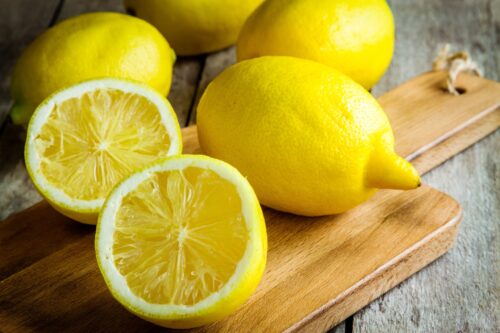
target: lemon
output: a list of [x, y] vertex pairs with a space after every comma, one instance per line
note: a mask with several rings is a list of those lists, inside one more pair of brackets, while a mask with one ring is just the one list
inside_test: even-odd
[[152, 0], [148, 1], [138, 0], [125, 0], [124, 3], [128, 11], [148, 21], [160, 30], [172, 46], [178, 55], [193, 55], [215, 51], [229, 46], [235, 43], [240, 29], [247, 18], [263, 0], [173, 0]]
[[190, 328], [214, 322], [236, 310], [255, 290], [263, 274], [267, 252], [267, 240], [263, 214], [254, 192], [247, 181], [236, 169], [225, 163], [205, 156], [181, 155], [156, 164], [132, 175], [117, 186], [106, 200], [97, 225], [95, 245], [98, 263], [107, 285], [114, 297], [131, 312], [147, 320], [162, 326], [174, 328]]
[[15, 66], [11, 86], [11, 94], [14, 100], [11, 116], [14, 123], [25, 125], [36, 107], [50, 94], [67, 86], [86, 80], [103, 77], [114, 77], [134, 80], [146, 83], [155, 89], [161, 94], [166, 96], [170, 88], [173, 64], [175, 60], [175, 55], [164, 38], [153, 26], [142, 20], [118, 13], [93, 13], [79, 16], [63, 21], [45, 32], [26, 48]]
[[294, 56], [317, 61], [330, 66], [342, 72], [369, 89], [381, 78], [391, 61], [394, 45], [394, 22], [391, 10], [385, 0], [346, 0], [324, 1], [298, 0], [268, 0], [254, 12], [245, 24], [238, 39], [237, 48], [238, 60], [242, 60], [265, 55], [273, 55]]
[[379, 188], [410, 189], [419, 186], [420, 180], [416, 170], [405, 160], [394, 152], [394, 138], [388, 119], [376, 100], [361, 86], [340, 72], [320, 63], [292, 57], [266, 56], [241, 62], [228, 68], [211, 82], [202, 97], [197, 112], [198, 133], [201, 146], [205, 153], [230, 163], [248, 178], [262, 203], [272, 208], [301, 215], [314, 216], [341, 213], [368, 199]]
[[112, 188], [120, 181], [135, 170], [167, 156], [180, 154], [182, 149], [180, 129], [174, 112], [167, 100], [149, 87], [145, 85], [119, 79], [110, 78], [87, 81], [62, 90], [50, 96], [36, 110], [29, 124], [25, 146], [25, 160], [28, 172], [36, 187], [53, 207], [65, 215], [82, 223], [95, 224], [105, 198]]

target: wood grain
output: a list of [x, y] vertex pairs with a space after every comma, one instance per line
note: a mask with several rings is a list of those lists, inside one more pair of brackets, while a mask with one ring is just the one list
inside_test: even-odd
[[[463, 205], [464, 217], [456, 246], [444, 257], [395, 288], [354, 316], [352, 332], [499, 332], [500, 294], [499, 266], [500, 250], [497, 245], [500, 234], [498, 228], [500, 184], [498, 170], [500, 150], [498, 146], [500, 132], [496, 130], [493, 134], [423, 177], [424, 181], [452, 195]], [[453, 51], [468, 50], [487, 78], [500, 80], [500, 72], [500, 0], [478, 0], [468, 1], [438, 0], [415, 1], [407, 0], [389, 0], [396, 22], [396, 49], [391, 67], [372, 92], [378, 96], [420, 73], [428, 71], [438, 49], [446, 43], [451, 43]], [[485, 131], [477, 129], [478, 138], [499, 126], [486, 121], [475, 125], [495, 127]], [[416, 158], [413, 163], [424, 169], [425, 159]], [[447, 140], [442, 144], [443, 150], [452, 140]], [[431, 154], [441, 154], [437, 149], [433, 149]]]
[[467, 91], [459, 96], [454, 96], [445, 91], [443, 87], [447, 73], [443, 72], [430, 72], [419, 76], [403, 84], [379, 98], [379, 101], [383, 107], [392, 125], [397, 142], [396, 151], [409, 159], [413, 159], [429, 149], [428, 145], [434, 145], [445, 140], [478, 120], [492, 113], [498, 114], [500, 110], [500, 83], [465, 74], [461, 74], [456, 83]]
[[207, 56], [204, 64], [199, 83], [197, 89], [196, 94], [188, 124], [188, 125], [192, 125], [196, 123], [196, 111], [198, 104], [199, 100], [207, 86], [212, 80], [226, 68], [231, 65], [235, 63], [236, 59], [236, 52], [235, 47], [231, 47], [216, 53], [211, 54]]
[[[344, 214], [319, 218], [300, 217], [265, 209], [269, 240], [268, 264], [265, 275], [258, 289], [245, 306], [235, 314], [222, 321], [198, 330], [203, 332], [262, 331], [323, 331], [338, 323], [448, 250], [456, 235], [461, 214], [459, 205], [451, 197], [426, 186], [414, 191], [381, 191], [370, 201]], [[0, 327], [25, 330], [114, 330], [125, 327], [132, 331], [152, 330], [152, 326], [138, 319], [134, 320], [108, 294], [98, 272], [93, 253], [92, 228], [77, 226], [58, 214], [43, 202], [31, 210], [14, 216], [0, 226], [0, 252], [4, 253], [16, 250], [0, 268], [5, 276], [0, 293]], [[427, 138], [416, 147], [413, 141], [398, 140], [398, 151], [414, 156], [416, 151], [424, 152], [418, 158], [434, 158], [437, 163], [459, 150], [458, 146], [467, 147], [474, 136], [456, 135], [477, 127], [463, 127], [457, 120], [468, 124], [470, 118], [476, 119], [475, 125], [494, 113], [498, 100], [494, 98], [487, 103], [472, 103], [466, 94], [458, 97], [447, 95], [438, 98], [446, 114], [438, 107], [427, 109], [428, 95], [441, 88], [434, 83], [445, 74], [435, 71], [417, 78], [381, 98], [385, 108], [392, 111], [393, 125], [396, 134], [408, 135], [400, 129], [406, 126], [411, 116], [416, 122], [426, 111], [429, 117], [447, 116], [446, 120], [454, 125], [428, 129]], [[462, 83], [471, 89], [470, 96], [474, 97], [476, 86], [489, 95], [499, 89], [498, 83], [467, 76]], [[183, 130], [186, 152], [200, 153], [194, 126]], [[423, 154], [444, 143], [443, 138], [454, 139], [453, 149], [443, 150], [440, 156]], [[463, 101], [453, 110], [447, 109], [456, 97]], [[43, 246], [35, 240], [36, 236], [54, 246]], [[421, 113], [408, 112], [406, 104], [418, 109]], [[416, 126], [409, 129], [421, 134], [420, 128]], [[41, 289], [33, 288], [33, 281], [37, 281]], [[109, 320], [102, 326], [98, 325], [111, 316], [114, 320]], [[421, 165], [428, 167], [433, 162], [429, 161]], [[54, 228], [58, 228], [58, 233], [49, 233]], [[33, 223], [41, 229], [31, 229]], [[398, 112], [402, 113], [407, 117], [399, 117]]]
[[181, 127], [187, 126], [189, 122], [191, 112], [200, 78], [202, 68], [205, 60], [205, 56], [200, 56], [196, 57], [182, 57], [177, 59], [174, 67], [173, 80], [168, 99], [171, 103], [177, 115]]
[[[81, 10], [87, 11], [95, 7], [96, 3], [90, 3], [90, 8], [69, 0], [70, 5], [61, 1], [23, 1], [5, 1], [5, 11], [1, 11], [1, 15], [5, 15], [5, 21], [2, 16], [0, 22], [5, 25], [1, 31], [6, 31], [9, 36], [16, 36], [15, 30], [20, 29], [21, 33], [13, 40], [6, 36], [2, 36], [1, 42], [7, 42], [2, 47], [0, 67], [0, 73], [5, 79], [0, 89], [0, 124], [0, 162], [0, 193], [4, 194], [0, 197], [0, 219], [4, 219], [11, 214], [28, 207], [41, 200], [41, 196], [37, 192], [31, 182], [26, 171], [23, 160], [24, 142], [24, 129], [15, 126], [6, 118], [11, 105], [11, 101], [8, 91], [10, 83], [10, 75], [14, 64], [24, 48], [41, 33], [50, 26], [64, 18], [78, 12], [77, 7]], [[2, 72], [4, 63], [6, 67], [6, 73]], [[26, 30], [21, 29], [26, 26]]]
[[[412, 160], [412, 164], [423, 174], [428, 172], [436, 166], [448, 160], [450, 156], [454, 156], [490, 134], [499, 135], [498, 129], [500, 125], [500, 112], [497, 108], [495, 111], [472, 123], [468, 126], [466, 130], [461, 131], [437, 144], [430, 150], [423, 152]], [[493, 153], [493, 157], [498, 157], [498, 154]], [[498, 150], [491, 150], [494, 152], [498, 152]], [[454, 179], [448, 179], [452, 181]]]
[[[448, 196], [423, 185], [419, 190], [408, 192], [390, 191], [380, 192], [373, 200], [345, 214], [314, 219], [288, 215], [265, 208], [269, 242], [268, 263], [264, 277], [257, 291], [237, 313], [218, 323], [192, 331], [209, 332], [279, 332], [287, 329], [294, 331], [314, 325], [316, 329], [326, 329], [339, 322], [358, 308], [440, 255], [450, 247], [457, 231], [460, 214], [459, 204]], [[42, 249], [45, 256], [29, 265], [24, 264], [25, 256], [18, 255], [7, 263], [0, 263], [0, 269], [14, 274], [0, 281], [0, 327], [6, 331], [50, 331], [60, 330], [104, 332], [120, 330], [135, 331], [154, 330], [151, 325], [129, 314], [110, 296], [98, 271], [93, 250], [93, 234], [88, 226], [81, 226], [61, 216], [46, 204], [41, 204], [29, 211], [13, 216], [0, 231], [9, 233], [0, 244], [0, 250], [4, 253], [9, 245], [25, 252], [41, 251], [39, 244], [31, 243], [39, 230], [32, 230], [31, 226], [37, 225], [46, 230], [57, 227], [60, 221], [69, 225], [58, 230], [58, 238], [53, 240], [50, 234], [41, 239], [55, 243], [60, 239], [66, 242], [61, 248]], [[18, 236], [13, 244], [11, 227], [16, 228], [22, 220], [27, 224], [22, 229], [30, 233]], [[23, 268], [14, 273], [9, 269], [13, 266]], [[72, 242], [72, 236], [80, 239]]]
[[[355, 315], [353, 332], [498, 332], [500, 307], [498, 293], [498, 278], [500, 274], [498, 262], [500, 227], [499, 221], [500, 211], [500, 199], [498, 195], [500, 188], [499, 155], [490, 152], [500, 151], [500, 130], [481, 141], [481, 145], [475, 145], [463, 153], [454, 157], [439, 168], [428, 173], [423, 179], [453, 196], [462, 204], [464, 215], [459, 236], [453, 249], [440, 259], [390, 291]], [[479, 169], [487, 172], [470, 171]]]
[[84, 0], [86, 1], [78, 0], [64, 0], [63, 6], [62, 6], [60, 14], [57, 19], [58, 23], [60, 21], [74, 16], [92, 12], [125, 12], [122, 1], [112, 0]]
[[22, 161], [23, 147], [20, 138], [23, 132], [14, 126], [7, 120], [11, 104], [9, 90], [11, 74], [15, 63], [22, 50], [39, 34], [53, 23], [60, 1], [56, 0], [38, 1], [34, 2], [29, 0], [9, 1], [1, 0], [0, 5], [0, 52], [0, 195], [0, 220], [13, 213], [30, 206], [41, 199], [29, 180]]
[[38, 34], [46, 29], [51, 24], [55, 12], [59, 4], [60, 0], [33, 1], [27, 0], [10, 1], [2, 0], [0, 2], [0, 102], [0, 132], [8, 113], [11, 105], [9, 92], [10, 78], [13, 67], [17, 58], [26, 45], [34, 39]]
[[470, 52], [472, 59], [482, 68], [487, 79], [500, 80], [500, 74], [498, 58], [498, 34], [495, 34], [495, 25], [492, 21], [491, 6], [498, 6], [498, 0], [428, 0], [424, 1], [402, 0], [387, 0], [394, 14], [396, 29], [396, 39], [393, 60], [389, 69], [371, 92], [378, 97], [408, 80], [424, 72], [431, 70], [432, 62], [440, 48], [447, 43], [451, 44], [453, 52], [465, 50]]
[[0, 246], [2, 250], [2, 264], [0, 268], [0, 281], [18, 272], [49, 255], [86, 236], [94, 237], [95, 227], [76, 223], [69, 223], [65, 217], [59, 214], [55, 214], [49, 206], [47, 202], [43, 201], [25, 210], [25, 215], [38, 214], [37, 219], [41, 223], [33, 223], [32, 219], [9, 219], [0, 225]]
[[0, 221], [13, 213], [29, 207], [41, 200], [41, 197], [35, 189], [27, 173], [23, 159], [24, 146], [21, 130], [10, 122], [7, 122], [0, 134]]
[[[423, 179], [456, 196], [465, 206], [464, 232], [460, 234], [458, 245], [464, 244], [458, 255], [456, 248], [437, 265], [433, 265], [375, 302], [354, 319], [354, 328], [348, 325], [347, 332], [413, 331], [420, 332], [440, 331], [447, 332], [460, 330], [464, 332], [483, 325], [483, 331], [500, 331], [498, 316], [494, 320], [491, 313], [500, 313], [499, 307], [491, 299], [499, 299], [498, 260], [500, 252], [496, 244], [500, 236], [498, 230], [490, 227], [497, 225], [499, 184], [498, 157], [499, 131], [445, 164]], [[389, 0], [396, 22], [396, 49], [391, 67], [372, 92], [379, 96], [409, 79], [428, 70], [438, 48], [446, 42], [451, 42], [455, 50], [469, 49], [473, 58], [483, 69], [487, 78], [500, 79], [500, 52], [496, 51], [500, 42], [500, 0], [429, 0], [425, 1]], [[7, 92], [8, 76], [15, 59], [25, 45], [49, 24], [59, 1], [0, 0], [0, 73], [2, 77], [0, 92], [0, 120], [4, 119], [10, 103]], [[26, 175], [22, 161], [22, 144], [18, 142], [19, 130], [4, 125], [0, 130], [0, 221], [12, 213], [29, 206], [40, 199]], [[121, 6], [121, 0], [76, 0], [82, 6], [90, 6], [91, 10], [109, 10], [111, 6]], [[176, 84], [182, 86], [183, 75], [174, 76], [173, 88], [169, 98], [179, 114], [190, 108], [188, 98], [180, 98], [184, 106], [177, 107], [173, 94]], [[471, 142], [482, 137], [496, 127], [486, 122], [478, 122]], [[413, 161], [423, 171], [433, 167], [424, 153]], [[207, 61], [207, 71], [211, 68], [222, 68], [216, 62], [228, 56], [214, 55]], [[76, 14], [74, 0], [66, 0], [63, 12]], [[455, 141], [456, 136], [443, 141], [438, 147], [449, 152], [448, 146]], [[429, 153], [431, 161], [441, 154], [435, 146]], [[203, 67], [203, 62], [195, 62], [194, 67]], [[461, 286], [458, 293], [452, 290], [457, 284]], [[470, 126], [466, 135], [473, 135]], [[195, 86], [189, 85], [187, 89], [196, 90]], [[204, 85], [200, 85], [200, 96]], [[193, 113], [191, 123], [196, 119]]]

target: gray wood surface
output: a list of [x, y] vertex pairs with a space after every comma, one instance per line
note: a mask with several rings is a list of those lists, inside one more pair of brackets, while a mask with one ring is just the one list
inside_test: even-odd
[[35, 1], [25, 0], [12, 1], [0, 0], [0, 7], [0, 59], [0, 221], [12, 213], [27, 207], [40, 200], [40, 196], [35, 190], [27, 176], [23, 162], [23, 146], [21, 138], [22, 133], [7, 121], [7, 117], [11, 104], [9, 93], [10, 76], [16, 60], [24, 48], [39, 34], [50, 26], [56, 18], [58, 13], [60, 0]]
[[373, 90], [374, 95], [378, 96], [423, 72], [431, 70], [431, 64], [440, 47], [447, 43], [452, 44], [452, 50], [458, 51], [467, 50], [484, 71], [485, 76], [490, 79], [499, 80], [499, 45], [498, 22], [493, 22], [493, 8], [497, 7], [497, 16], [500, 1], [496, 0], [427, 0], [423, 1], [405, 0], [388, 0], [393, 11], [396, 25], [396, 41], [394, 58], [388, 71]]
[[[424, 176], [424, 181], [454, 196], [464, 206], [464, 217], [456, 246], [452, 251], [377, 300], [331, 331], [334, 332], [500, 332], [500, 254], [500, 202], [499, 198], [500, 132], [498, 131]], [[372, 92], [378, 96], [420, 73], [430, 70], [432, 60], [440, 46], [450, 42], [456, 50], [469, 50], [488, 78], [498, 80], [500, 75], [500, 0], [389, 0], [396, 19], [397, 38], [394, 58], [389, 70]], [[21, 131], [5, 120], [10, 101], [8, 94], [9, 75], [16, 58], [30, 41], [53, 22], [88, 11], [122, 11], [121, 0], [18, 0], [14, 1], [0, 0], [0, 72], [0, 220], [40, 200], [25, 171], [22, 156], [23, 145]], [[181, 125], [193, 124], [196, 119], [196, 105], [207, 84], [227, 66], [235, 61], [234, 47], [214, 54], [178, 59], [174, 71], [174, 78], [169, 98], [177, 113]]]
[[207, 85], [220, 73], [227, 67], [236, 62], [236, 52], [235, 47], [231, 47], [226, 49], [219, 52], [207, 55], [203, 65], [203, 70], [200, 77], [193, 103], [189, 120], [190, 125], [196, 123], [196, 109], [199, 101]]
[[[8, 91], [12, 67], [24, 47], [50, 25], [72, 16], [95, 11], [124, 11], [121, 0], [65, 0], [58, 9], [59, 1], [10, 1], [0, 0], [0, 4], [5, 10], [0, 12], [0, 149], [0, 220], [4, 219], [11, 214], [26, 208], [41, 200], [41, 197], [34, 188], [27, 174], [23, 160], [23, 131], [11, 124], [7, 117], [11, 103]], [[192, 107], [201, 69], [205, 56], [178, 59], [175, 64], [173, 81], [170, 93], [168, 97], [174, 108], [182, 126], [187, 124]]]
[[9, 93], [10, 73], [15, 62], [21, 52], [34, 38], [48, 27], [52, 21], [59, 4], [59, 0], [34, 1], [30, 0], [18, 0], [14, 1], [0, 0], [0, 35], [0, 125], [4, 122], [11, 104]]
[[[455, 247], [446, 255], [372, 303], [354, 316], [352, 332], [500, 332], [500, 249], [499, 245], [500, 231], [500, 173], [498, 169], [500, 162], [500, 131], [496, 132], [423, 177], [425, 182], [451, 195], [462, 204], [464, 212], [461, 228]], [[373, 91], [375, 95], [380, 95], [416, 75], [428, 70], [438, 48], [445, 43], [450, 43], [455, 50], [467, 50], [483, 70], [486, 77], [499, 80], [499, 45], [500, 1], [479, 1], [428, 0], [424, 1], [399, 0], [389, 2], [395, 14], [397, 36], [394, 60], [388, 72]]]
[[60, 14], [56, 18], [57, 22], [73, 16], [91, 12], [105, 12], [109, 11], [116, 12], [124, 12], [124, 8], [120, 0], [84, 0], [86, 1], [78, 0], [63, 0], [63, 3]]
[[463, 219], [456, 244], [452, 250], [436, 261], [375, 301], [354, 316], [354, 332], [500, 332], [500, 301], [499, 297], [500, 269], [499, 263], [500, 207], [499, 195], [500, 187], [500, 157], [498, 153], [500, 149], [500, 130], [496, 132], [423, 177], [425, 182], [453, 196], [463, 206]]
[[34, 1], [30, 0], [14, 1], [8, 1], [0, 0], [0, 6], [5, 9], [1, 13], [0, 28], [0, 44], [2, 48], [0, 67], [0, 75], [6, 78], [0, 87], [0, 121], [2, 125], [0, 129], [0, 220], [13, 213], [28, 207], [41, 200], [40, 196], [33, 186], [27, 174], [23, 160], [23, 130], [11, 124], [7, 116], [11, 103], [8, 92], [8, 85], [13, 65], [24, 47], [38, 35], [51, 25], [71, 16], [98, 10], [110, 10], [119, 11], [122, 7], [120, 1], [113, 0], [105, 1], [98, 0], [92, 1], [68, 0], [64, 1]]

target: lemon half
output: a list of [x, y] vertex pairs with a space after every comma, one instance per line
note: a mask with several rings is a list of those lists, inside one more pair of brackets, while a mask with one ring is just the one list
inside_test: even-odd
[[25, 158], [28, 172], [38, 190], [57, 210], [69, 217], [83, 223], [96, 224], [97, 216], [106, 196], [117, 183], [137, 169], [169, 156], [180, 154], [182, 150], [181, 134], [175, 113], [167, 100], [148, 86], [124, 80], [107, 78], [84, 82], [60, 91], [46, 99], [36, 110], [29, 124], [25, 149]]
[[135, 173], [118, 185], [108, 197], [101, 212], [97, 226], [95, 244], [98, 263], [108, 287], [115, 298], [131, 312], [147, 320], [165, 327], [178, 328], [190, 328], [210, 323], [222, 318], [237, 309], [253, 292], [261, 279], [266, 261], [267, 241], [263, 214], [254, 192], [245, 178], [233, 167], [221, 161], [202, 156], [185, 155], [177, 156]]

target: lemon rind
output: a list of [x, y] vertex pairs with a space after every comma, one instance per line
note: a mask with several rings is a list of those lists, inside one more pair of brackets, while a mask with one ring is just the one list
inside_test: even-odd
[[175, 113], [170, 103], [160, 94], [145, 84], [130, 80], [114, 78], [101, 78], [84, 81], [56, 92], [45, 99], [37, 108], [33, 114], [28, 126], [25, 150], [25, 161], [28, 173], [38, 191], [52, 204], [67, 210], [79, 213], [85, 213], [96, 214], [100, 211], [105, 199], [85, 200], [72, 198], [63, 191], [52, 185], [39, 170], [40, 159], [33, 144], [32, 143], [49, 117], [54, 106], [61, 102], [70, 98], [79, 97], [85, 92], [101, 89], [116, 89], [125, 92], [138, 93], [146, 98], [156, 106], [160, 114], [162, 122], [167, 130], [170, 141], [170, 146], [167, 155], [172, 156], [182, 153], [182, 137], [178, 121]]
[[[248, 182], [235, 168], [224, 162], [209, 157], [198, 155], [182, 155], [168, 158], [133, 174], [116, 186], [111, 192], [105, 202], [98, 219], [95, 242], [97, 262], [107, 285], [114, 297], [130, 311], [146, 319], [161, 324], [164, 320], [180, 321], [193, 319], [202, 323], [211, 322], [202, 317], [212, 315], [219, 318], [222, 311], [215, 311], [216, 304], [233, 303], [234, 294], [238, 292], [237, 287], [243, 285], [247, 286], [250, 278], [260, 280], [264, 270], [267, 250], [267, 239], [263, 215], [255, 193]], [[113, 226], [114, 217], [122, 199], [126, 194], [133, 190], [153, 173], [159, 171], [180, 170], [189, 167], [195, 167], [206, 168], [215, 172], [224, 179], [235, 185], [242, 202], [242, 212], [249, 234], [249, 239], [245, 251], [232, 276], [221, 289], [199, 302], [190, 306], [166, 304], [152, 304], [135, 295], [127, 286], [126, 280], [118, 271], [113, 262], [112, 248]], [[191, 325], [185, 326], [181, 324], [177, 327], [194, 327]], [[250, 293], [254, 290], [245, 290], [244, 293]]]

